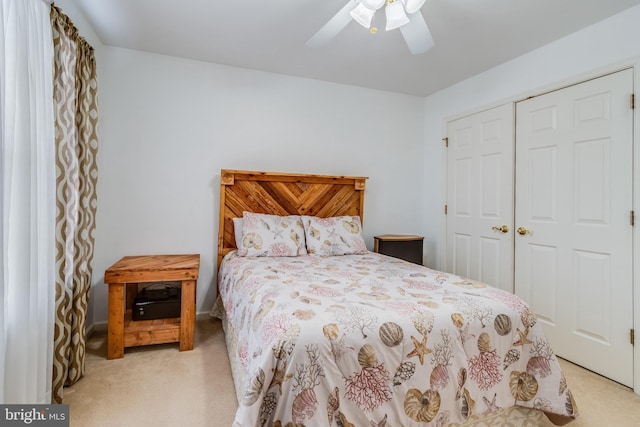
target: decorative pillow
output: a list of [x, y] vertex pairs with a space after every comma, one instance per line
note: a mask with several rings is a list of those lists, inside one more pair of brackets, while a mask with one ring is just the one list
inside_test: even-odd
[[238, 256], [294, 256], [307, 254], [301, 217], [296, 215], [288, 216], [281, 216], [243, 212], [242, 225], [242, 240], [238, 248]]
[[236, 246], [238, 249], [242, 247], [243, 229], [243, 218], [239, 217], [235, 217], [231, 220], [233, 221], [234, 229], [234, 234]]
[[366, 244], [361, 234], [362, 228], [359, 216], [341, 216], [337, 217], [323, 218], [308, 216], [302, 216], [302, 220], [304, 225], [307, 249], [308, 253], [325, 256], [356, 254], [362, 254], [367, 253]]

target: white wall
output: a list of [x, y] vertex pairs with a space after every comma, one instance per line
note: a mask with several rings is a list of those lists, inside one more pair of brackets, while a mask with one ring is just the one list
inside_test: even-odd
[[208, 311], [214, 302], [220, 175], [221, 168], [325, 174], [369, 176], [365, 198], [364, 234], [369, 247], [373, 246], [373, 235], [383, 233], [420, 233], [421, 213], [415, 198], [422, 194], [424, 98], [334, 84], [104, 46], [102, 50], [99, 80], [100, 121], [98, 206], [92, 301], [94, 305], [94, 322], [101, 323], [107, 321], [107, 286], [103, 284], [104, 270], [124, 255], [172, 253], [200, 253], [201, 257], [197, 296], [199, 313]]
[[442, 262], [445, 192], [444, 145], [441, 139], [445, 136], [445, 123], [454, 116], [500, 102], [520, 99], [525, 95], [533, 95], [543, 88], [556, 88], [568, 82], [574, 82], [593, 70], [594, 76], [603, 67], [610, 68], [621, 61], [628, 65], [627, 59], [640, 55], [640, 5], [628, 10], [557, 41], [434, 94], [425, 99], [425, 185], [423, 233], [427, 236], [425, 248], [426, 262], [430, 267], [442, 269]]

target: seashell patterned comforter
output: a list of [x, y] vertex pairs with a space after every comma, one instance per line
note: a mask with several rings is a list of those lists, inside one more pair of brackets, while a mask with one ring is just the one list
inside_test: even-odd
[[375, 253], [327, 257], [312, 256], [282, 257], [239, 257], [233, 252], [224, 258], [219, 274], [219, 291], [227, 319], [237, 335], [238, 359], [246, 379], [245, 390], [239, 390], [239, 406], [233, 427], [261, 426], [296, 427], [334, 426], [395, 427], [454, 425], [513, 406], [540, 409], [556, 424], [566, 423], [575, 417], [578, 409], [554, 354], [532, 310], [518, 297], [487, 285]]

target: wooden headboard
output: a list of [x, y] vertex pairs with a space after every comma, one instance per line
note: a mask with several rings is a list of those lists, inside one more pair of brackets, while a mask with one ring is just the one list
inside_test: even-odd
[[359, 215], [363, 221], [364, 195], [366, 177], [330, 176], [320, 175], [230, 170], [222, 169], [220, 176], [220, 222], [218, 236], [218, 266], [225, 255], [236, 248], [234, 234], [233, 217], [242, 217], [244, 211], [280, 215], [308, 215], [322, 217], [349, 215]]

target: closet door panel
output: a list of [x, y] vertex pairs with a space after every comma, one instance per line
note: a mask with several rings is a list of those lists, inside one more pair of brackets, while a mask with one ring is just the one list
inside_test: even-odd
[[633, 89], [633, 70], [625, 70], [523, 101], [516, 104], [515, 257], [515, 292], [529, 302], [537, 313], [554, 350], [558, 355], [626, 385], [633, 385], [633, 349], [628, 334], [633, 325], [632, 226], [629, 219], [632, 208], [633, 144], [632, 136], [633, 112], [628, 102]]
[[513, 140], [514, 136], [513, 103], [501, 106], [453, 121], [448, 124], [447, 177], [447, 213], [445, 270], [475, 280], [479, 280], [513, 293]]

